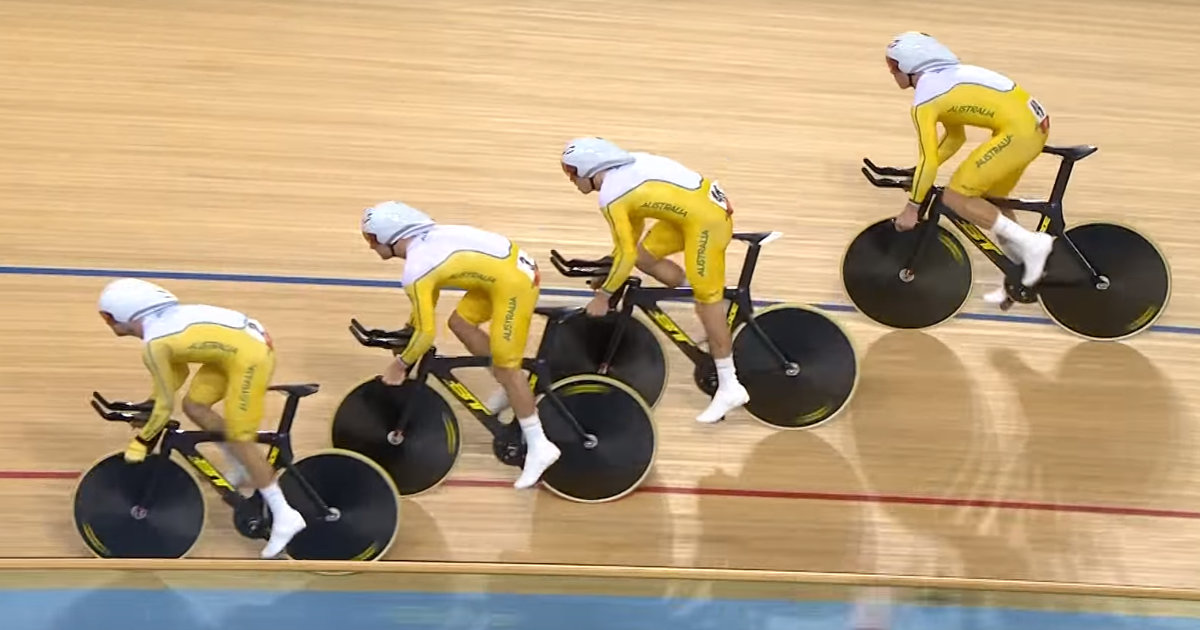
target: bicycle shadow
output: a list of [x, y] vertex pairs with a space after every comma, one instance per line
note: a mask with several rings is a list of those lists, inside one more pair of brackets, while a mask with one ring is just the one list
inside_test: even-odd
[[877, 339], [862, 357], [859, 387], [855, 395], [852, 429], [860, 465], [874, 492], [888, 495], [943, 496], [960, 481], [964, 469], [986, 437], [982, 418], [987, 412], [976, 400], [969, 372], [956, 353], [935, 337], [920, 331], [896, 330]]
[[[746, 455], [740, 471], [734, 473], [719, 467], [697, 481], [694, 517], [687, 518], [691, 532], [682, 542], [696, 545], [690, 560], [680, 556], [675, 565], [688, 567], [781, 570], [838, 571], [860, 564], [861, 554], [870, 553], [871, 546], [862, 540], [866, 529], [861, 503], [840, 499], [835, 493], [860, 486], [852, 466], [838, 450], [813, 432], [775, 432], [762, 439]], [[715, 617], [729, 612], [711, 603], [718, 600], [764, 597], [768, 591], [780, 597], [812, 598], [818, 588], [803, 584], [753, 584], [734, 581], [664, 580], [660, 596], [676, 623], [709, 628]]]
[[[1073, 346], [1060, 361], [1053, 375], [1034, 369], [1010, 349], [995, 349], [989, 359], [1013, 383], [1025, 423], [1023, 446], [1011, 467], [1021, 475], [1010, 479], [1007, 494], [1040, 504], [1110, 508], [1178, 509], [1189, 500], [1179, 489], [1189, 486], [1189, 478], [1174, 453], [1184, 449], [1181, 405], [1164, 372], [1132, 346], [1120, 343], [1086, 341]], [[1119, 537], [1114, 537], [1105, 521], [1116, 517], [1049, 510], [1011, 511], [996, 527], [1015, 533], [1024, 529], [1023, 553], [1055, 560], [1052, 565], [1042, 565], [1040, 579], [1080, 579], [1079, 570], [1104, 571], [1106, 580], [1120, 580], [1125, 571]]]
[[[446, 611], [435, 614], [411, 591], [453, 583], [457, 576], [422, 575], [418, 574], [348, 572], [318, 573], [274, 571], [267, 565], [262, 572], [253, 572], [243, 579], [260, 581], [245, 584], [252, 593], [220, 593], [217, 606], [205, 606], [205, 613], [214, 618], [212, 624], [201, 628], [322, 627], [334, 625], [346, 627], [393, 627], [412, 622], [413, 627], [443, 627], [429, 621], [446, 615]], [[388, 554], [373, 562], [406, 561], [445, 561], [451, 558], [448, 543], [434, 517], [415, 500], [401, 500], [399, 530]], [[261, 581], [268, 570], [269, 582]]]
[[994, 420], [988, 407], [978, 399], [970, 372], [957, 354], [938, 339], [921, 331], [899, 330], [886, 334], [871, 345], [862, 360], [862, 372], [852, 427], [860, 467], [872, 491], [882, 497], [877, 506], [885, 518], [901, 526], [895, 539], [909, 539], [906, 552], [893, 554], [885, 571], [935, 575], [976, 576], [991, 572], [1022, 575], [1029, 570], [1026, 556], [1005, 552], [978, 558], [979, 550], [1005, 549], [1008, 542], [985, 525], [997, 516], [998, 508], [960, 502], [999, 498], [993, 488], [1003, 488], [1009, 474], [1004, 436], [994, 429]]
[[[538, 490], [531, 500], [528, 541], [525, 549], [505, 549], [498, 554], [500, 562], [527, 563], [594, 564], [636, 566], [674, 566], [675, 531], [667, 493], [655, 490], [651, 476], [639, 489], [619, 499], [603, 504], [588, 504], [565, 499], [543, 489]], [[497, 577], [498, 584], [503, 584], [503, 577]]]
[[853, 466], [834, 446], [813, 432], [781, 431], [766, 436], [749, 451], [736, 475], [720, 467], [698, 481], [696, 550], [689, 567], [777, 570], [841, 571], [860, 564], [863, 551], [864, 504], [853, 499], [861, 485]]
[[448, 542], [437, 520], [419, 502], [419, 498], [407, 499], [401, 498], [400, 503], [398, 532], [388, 553], [379, 561], [443, 561], [451, 557]]

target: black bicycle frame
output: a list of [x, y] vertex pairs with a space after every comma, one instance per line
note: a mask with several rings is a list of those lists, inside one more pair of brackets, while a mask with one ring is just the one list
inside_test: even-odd
[[[942, 199], [944, 187], [934, 186], [917, 212], [923, 223], [917, 245], [904, 268], [912, 269], [925, 248], [933, 241], [939, 216], [946, 216], [961, 233], [995, 266], [1008, 278], [1018, 278], [1021, 268], [1003, 253], [997, 245], [981, 230], [946, 206]], [[1049, 200], [1044, 201], [988, 197], [988, 201], [1000, 208], [1037, 213], [1042, 216], [1035, 231], [1049, 233], [1065, 241], [1074, 258], [1087, 269], [1095, 282], [1100, 276], [1065, 234], [1065, 222], [1062, 202], [1075, 161], [1059, 154], [1061, 159]], [[911, 186], [911, 179], [896, 179], [874, 176], [865, 166], [861, 171], [874, 186], [888, 188], [907, 188]], [[880, 168], [865, 160], [870, 169], [885, 175], [911, 175], [908, 169]], [[1047, 280], [1041, 284], [1054, 285], [1053, 281]]]
[[[431, 346], [416, 363], [417, 372], [406, 383], [423, 383], [430, 375], [439, 382], [496, 438], [511, 427], [499, 420], [498, 414], [488, 409], [470, 389], [453, 375], [455, 369], [478, 367], [491, 367], [491, 356], [470, 356], [448, 357], [438, 355], [436, 346]], [[352, 320], [351, 331], [360, 343], [367, 346], [385, 348], [397, 353], [405, 348], [413, 332], [408, 329], [394, 331], [366, 330], [356, 320]], [[555, 408], [574, 424], [574, 419], [559, 399], [549, 389], [546, 363], [540, 349], [537, 358], [523, 358], [521, 367], [530, 373], [529, 384], [535, 394], [546, 394]], [[412, 406], [406, 406], [398, 416], [396, 429], [402, 432], [406, 429]], [[551, 319], [544, 334], [547, 338], [554, 333], [555, 320]]]
[[[153, 449], [156, 443], [161, 443], [159, 452], [166, 461], [173, 451], [179, 452], [198, 473], [204, 476], [218, 493], [223, 502], [235, 509], [249, 500], [239, 493], [197, 448], [199, 444], [225, 441], [224, 434], [207, 431], [183, 431], [178, 421], [171, 419], [147, 447], [148, 451]], [[293, 469], [293, 453], [290, 440], [290, 431], [299, 403], [299, 396], [289, 393], [276, 432], [260, 431], [256, 434], [256, 443], [270, 445], [266, 461], [275, 469]], [[153, 403], [109, 403], [105, 400], [103, 405], [113, 409], [132, 413], [106, 412], [93, 401], [93, 407], [107, 420], [129, 422], [148, 420]], [[295, 478], [323, 512], [328, 508], [302, 475], [296, 474]], [[140, 505], [146, 505], [156, 488], [157, 476], [152, 476], [143, 493]]]
[[[634, 308], [640, 309], [674, 344], [693, 364], [699, 365], [711, 356], [702, 350], [657, 303], [670, 298], [683, 299], [693, 295], [692, 289], [687, 287], [644, 287], [639, 277], [631, 277], [614, 293], [612, 303], [621, 305], [617, 325], [600, 368], [602, 372], [613, 360]], [[761, 242], [750, 242], [736, 287], [726, 287], [723, 295], [730, 303], [726, 319], [730, 331], [743, 323], [749, 326], [775, 355], [782, 366], [791, 363], [754, 320], [750, 285], [762, 246]], [[570, 277], [605, 277], [611, 268], [611, 264], [595, 260], [577, 266], [578, 261], [565, 261], [556, 251], [552, 251], [552, 262], [563, 275]]]
[[[454, 370], [463, 368], [480, 367], [490, 367], [491, 363], [490, 357], [463, 356], [459, 357], [445, 357], [436, 355], [436, 348], [431, 348], [419, 362], [415, 378], [415, 382], [424, 382], [430, 375], [443, 385], [494, 436], [499, 436], [508, 426], [499, 420], [497, 413], [488, 409], [470, 389], [453, 375]], [[546, 393], [545, 379], [542, 378], [544, 370], [540, 359], [526, 359], [522, 360], [522, 369], [530, 372], [529, 383], [535, 394]], [[407, 423], [407, 414], [410, 407], [406, 407], [400, 421], [403, 428]], [[557, 404], [557, 397], [550, 397]]]

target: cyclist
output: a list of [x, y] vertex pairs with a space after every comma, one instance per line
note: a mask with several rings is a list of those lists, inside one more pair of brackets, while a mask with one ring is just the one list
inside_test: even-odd
[[[413, 306], [409, 324], [415, 331], [407, 346], [384, 371], [383, 382], [390, 385], [402, 384], [410, 367], [431, 347], [435, 336], [435, 309], [441, 288], [453, 287], [467, 290], [448, 320], [448, 327], [474, 356], [491, 356], [493, 375], [502, 387], [520, 425], [527, 447], [523, 471], [513, 486], [520, 489], [534, 486], [562, 452], [544, 433], [529, 383], [521, 368], [531, 319], [540, 294], [540, 274], [535, 260], [506, 237], [469, 226], [436, 224], [429, 216], [406, 204], [388, 200], [363, 211], [361, 231], [366, 241], [381, 259], [399, 258], [405, 260], [402, 284]], [[478, 326], [490, 321], [490, 336]]]
[[[597, 193], [600, 209], [608, 223], [615, 246], [610, 274], [599, 284], [586, 310], [591, 317], [607, 314], [609, 300], [635, 267], [671, 287], [691, 285], [696, 312], [705, 330], [718, 376], [718, 387], [708, 407], [695, 418], [701, 423], [714, 423], [749, 401], [748, 393], [738, 380], [732, 355], [732, 343], [724, 306], [726, 248], [732, 237], [732, 206], [719, 184], [669, 158], [648, 153], [628, 152], [609, 141], [594, 137], [580, 137], [569, 142], [562, 153], [561, 168], [582, 194]], [[681, 251], [685, 254], [685, 269], [665, 257]], [[645, 220], [657, 220], [643, 238]]]
[[[152, 442], [164, 428], [174, 407], [175, 395], [189, 376], [189, 364], [200, 364], [182, 401], [183, 413], [207, 431], [224, 434], [226, 442], [219, 443], [235, 468], [227, 480], [236, 487], [247, 476], [263, 497], [273, 516], [270, 537], [260, 556], [271, 559], [281, 553], [291, 539], [307, 526], [303, 516], [287, 502], [263, 453], [258, 451], [256, 435], [263, 414], [264, 400], [276, 365], [272, 339], [261, 323], [237, 311], [201, 304], [181, 305], [175, 295], [157, 285], [139, 279], [125, 278], [110, 282], [101, 293], [98, 310], [116, 336], [133, 336], [143, 339], [143, 361], [152, 376], [154, 405], [149, 419], [126, 448], [125, 460], [133, 464], [143, 461]], [[225, 419], [211, 408], [224, 399]]]
[[[886, 63], [898, 87], [915, 90], [911, 113], [918, 139], [918, 156], [908, 200], [902, 213], [894, 219], [897, 230], [909, 230], [915, 226], [919, 209], [936, 177], [938, 166], [954, 155], [965, 142], [965, 125], [989, 130], [992, 136], [974, 149], [954, 172], [943, 194], [943, 202], [959, 215], [983, 229], [991, 231], [1000, 247], [1016, 262], [1025, 264], [1022, 283], [1029, 288], [1040, 281], [1053, 246], [1053, 236], [1028, 230], [1018, 224], [1011, 209], [1002, 212], [986, 197], [1005, 197], [1012, 191], [1029, 164], [1038, 157], [1048, 138], [1050, 119], [1040, 103], [1010, 78], [986, 68], [963, 64], [948, 48], [926, 33], [908, 32], [896, 35], [886, 49]], [[985, 297], [993, 303], [1005, 299], [1003, 287]], [[945, 127], [945, 134], [938, 139], [937, 123]]]

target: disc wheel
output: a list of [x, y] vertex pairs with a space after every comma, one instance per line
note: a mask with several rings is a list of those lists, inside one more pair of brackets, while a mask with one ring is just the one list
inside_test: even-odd
[[761, 335], [748, 324], [741, 325], [733, 337], [733, 355], [738, 376], [751, 398], [744, 408], [757, 419], [770, 426], [782, 429], [807, 429], [832, 420], [849, 403], [858, 382], [858, 359], [850, 339], [838, 324], [828, 317], [812, 309], [796, 305], [781, 304], [755, 312], [753, 320], [775, 347], [800, 368], [798, 374], [789, 376]]
[[[842, 262], [842, 277], [844, 289], [856, 308], [869, 318], [883, 325], [900, 329], [918, 329], [934, 326], [954, 316], [963, 306], [970, 292], [972, 279], [971, 262], [961, 242], [942, 225], [922, 223], [915, 229], [905, 232], [897, 232], [889, 218], [869, 226], [858, 234], [847, 249]], [[912, 266], [910, 275], [905, 269], [926, 230], [936, 230]]]
[[[457, 460], [462, 445], [458, 421], [444, 398], [424, 382], [408, 381], [399, 386], [388, 386], [377, 377], [359, 385], [347, 395], [335, 413], [332, 429], [332, 444], [335, 448], [344, 449], [365, 455], [383, 468], [395, 484], [401, 496], [408, 497], [419, 495], [441, 484], [449, 474]], [[402, 411], [412, 406], [403, 431], [397, 431]]]
[[[279, 484], [289, 503], [304, 516], [307, 526], [290, 541], [286, 548], [288, 555], [296, 560], [335, 560], [368, 561], [379, 559], [390, 549], [399, 525], [399, 502], [397, 490], [389, 475], [377, 464], [361, 454], [339, 449], [329, 449], [296, 461], [293, 468], [284, 470], [279, 479]], [[323, 511], [303, 486], [300, 477], [331, 510]]]
[[[589, 317], [581, 310], [565, 316], [554, 326], [554, 337], [550, 347], [539, 350], [549, 359], [550, 375], [554, 381], [582, 374], [599, 374], [621, 315], [614, 312], [599, 318]], [[629, 385], [653, 408], [661, 398], [668, 377], [666, 356], [663, 349], [650, 327], [637, 317], [630, 316], [626, 321], [623, 333], [607, 371], [602, 375], [614, 378]]]
[[1098, 273], [1108, 281], [1107, 288], [1099, 288], [1092, 282], [1090, 274], [1069, 250], [1070, 245], [1058, 239], [1044, 279], [1037, 287], [1043, 309], [1058, 325], [1082, 337], [1095, 340], [1117, 340], [1127, 338], [1149, 328], [1163, 314], [1171, 292], [1171, 275], [1166, 259], [1150, 240], [1128, 227], [1107, 223], [1094, 223], [1076, 226], [1066, 231], [1066, 237]]
[[131, 464], [125, 462], [123, 453], [118, 452], [101, 459], [91, 466], [80, 479], [74, 494], [74, 519], [77, 530], [92, 554], [106, 558], [183, 558], [192, 550], [206, 522], [206, 507], [198, 481], [178, 463], [159, 454], [150, 454], [141, 463]]
[[555, 382], [550, 389], [584, 431], [581, 436], [548, 395], [540, 397], [537, 407], [547, 437], [559, 447], [562, 456], [543, 475], [542, 484], [556, 494], [569, 500], [592, 503], [616, 500], [633, 491], [649, 474], [656, 454], [656, 433], [649, 406], [629, 385], [612, 378], [595, 375], [578, 375]]

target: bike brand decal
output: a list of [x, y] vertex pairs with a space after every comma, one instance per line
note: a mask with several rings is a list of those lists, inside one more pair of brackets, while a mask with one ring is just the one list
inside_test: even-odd
[[458, 442], [458, 435], [456, 431], [455, 424], [452, 420], [452, 418], [444, 418], [443, 421], [446, 434], [446, 439], [447, 453], [452, 454], [455, 452]]
[[660, 309], [648, 309], [647, 313], [655, 322], [661, 330], [675, 341], [680, 343], [684, 343], [690, 345], [695, 345], [688, 335], [678, 327], [678, 325], [664, 312]]
[[606, 394], [613, 388], [607, 384], [595, 383], [589, 383], [587, 384], [571, 385], [563, 389], [562, 394], [565, 396], [571, 396], [581, 394]]
[[950, 253], [958, 265], [963, 265], [965, 261], [964, 260], [963, 252], [957, 241], [947, 234], [939, 232], [938, 239]]
[[90, 543], [90, 546], [94, 549], [101, 555], [107, 557], [111, 557], [111, 552], [99, 539], [90, 523], [85, 523], [82, 528], [84, 535]]
[[1003, 255], [1003, 252], [977, 227], [964, 219], [956, 217], [951, 217], [955, 224], [977, 244], [981, 249], [994, 252], [999, 255]]
[[1145, 323], [1151, 320], [1158, 311], [1158, 307], [1154, 305], [1150, 305], [1146, 309], [1140, 316], [1136, 318], [1127, 326], [1126, 330], [1131, 331], [1139, 328], [1145, 325]]
[[372, 558], [377, 554], [379, 550], [377, 544], [372, 544], [349, 560], [352, 561], [363, 561]]
[[816, 410], [798, 417], [797, 426], [803, 426], [812, 423], [828, 415], [831, 406], [827, 403]]
[[193, 466], [208, 477], [216, 486], [232, 491], [236, 492], [236, 489], [231, 486], [211, 464], [201, 456], [195, 455], [186, 455], [186, 457]]
[[471, 409], [487, 413], [491, 413], [476, 396], [460, 382], [450, 379], [442, 381], [450, 391]]

